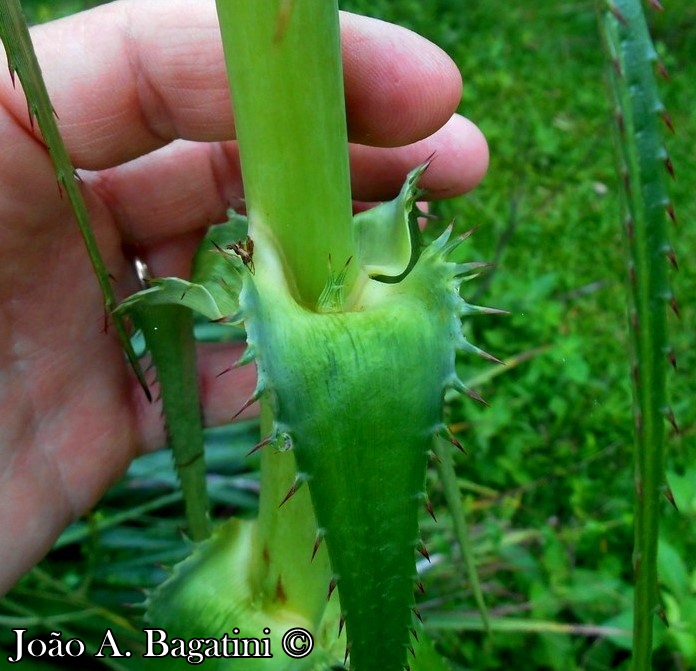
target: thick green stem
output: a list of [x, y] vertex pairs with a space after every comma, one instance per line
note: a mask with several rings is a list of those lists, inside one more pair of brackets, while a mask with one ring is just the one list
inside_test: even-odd
[[[257, 246], [255, 261], [257, 275], [266, 272], [264, 243], [269, 240], [282, 259], [284, 278], [299, 302], [313, 309], [327, 282], [329, 259], [341, 267], [354, 253], [350, 184], [337, 3], [324, 0], [261, 0], [218, 0], [217, 4], [231, 90], [243, 173], [250, 236]], [[287, 605], [317, 625], [325, 608], [330, 569], [325, 549], [311, 559], [316, 535], [316, 524], [308, 491], [300, 491], [280, 508], [280, 504], [293, 483], [296, 471], [294, 455], [267, 447], [262, 454], [261, 474], [262, 486], [259, 520], [255, 541], [255, 554], [259, 559], [254, 569], [254, 578], [261, 600], [285, 600]]]
[[217, 4], [233, 101], [237, 137], [239, 143], [251, 237], [258, 226], [269, 229], [282, 252], [289, 283], [294, 286], [297, 299], [310, 307], [314, 306], [326, 283], [329, 257], [339, 268], [354, 254], [350, 185], [337, 4], [329, 0], [218, 0]]

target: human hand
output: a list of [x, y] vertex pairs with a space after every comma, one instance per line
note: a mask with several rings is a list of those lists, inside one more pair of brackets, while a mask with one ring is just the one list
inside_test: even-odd
[[[46, 149], [29, 121], [25, 100], [7, 77], [0, 79], [0, 185], [0, 538], [0, 594], [46, 553], [62, 529], [88, 510], [139, 454], [162, 446], [166, 440], [159, 405], [147, 402], [132, 372], [126, 367], [115, 330], [104, 331], [103, 301], [69, 205], [60, 194]], [[82, 179], [82, 187], [102, 254], [120, 297], [139, 288], [126, 250], [135, 246], [155, 276], [186, 276], [194, 248], [208, 224], [224, 220], [227, 206], [239, 204], [243, 191], [214, 2], [189, 3], [185, 0], [122, 0], [34, 29], [33, 38], [66, 144]], [[487, 148], [481, 134], [470, 122], [452, 114], [459, 100], [461, 83], [456, 67], [442, 51], [411, 32], [380, 22], [344, 14], [342, 24], [346, 93], [350, 138], [354, 197], [366, 203], [393, 197], [408, 170], [435, 152], [436, 156], [422, 183], [436, 197], [446, 197], [472, 189], [487, 168]], [[210, 425], [226, 421], [254, 389], [253, 370], [217, 377], [240, 354], [231, 346], [207, 346], [198, 353], [205, 422]]]

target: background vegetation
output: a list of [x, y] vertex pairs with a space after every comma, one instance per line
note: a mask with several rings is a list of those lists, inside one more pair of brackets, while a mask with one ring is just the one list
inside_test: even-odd
[[[443, 650], [460, 669], [597, 670], [624, 668], [628, 655], [632, 582], [632, 431], [623, 244], [603, 59], [593, 1], [496, 3], [491, 0], [345, 0], [343, 7], [404, 24], [438, 43], [459, 63], [466, 86], [460, 110], [479, 124], [490, 142], [492, 160], [488, 177], [476, 192], [438, 207], [437, 215], [477, 230], [463, 252], [468, 258], [494, 260], [496, 268], [467, 288], [467, 299], [510, 310], [510, 316], [482, 317], [469, 323], [473, 341], [500, 357], [513, 359], [504, 370], [462, 359], [462, 371], [491, 405], [453, 402], [448, 419], [469, 453], [456, 456], [483, 587], [493, 618], [493, 636], [484, 634], [456, 548], [435, 473], [429, 486], [439, 523], [424, 515], [422, 523], [433, 562], [422, 566], [426, 593], [419, 608]], [[179, 533], [181, 506], [168, 455], [164, 452], [140, 459], [89, 518], [68, 529], [51, 555], [0, 603], [0, 644], [9, 644], [8, 627], [30, 625], [31, 633], [53, 629], [99, 641], [108, 626], [135, 651], [143, 589], [161, 580], [170, 565], [187, 551]], [[679, 512], [665, 501], [660, 561], [663, 600], [670, 627], [657, 623], [658, 642], [655, 669], [696, 669], [696, 469], [694, 458], [694, 350], [691, 346], [696, 280], [689, 251], [696, 246], [693, 193], [696, 171], [691, 155], [696, 129], [692, 82], [696, 81], [696, 6], [689, 0], [672, 0], [663, 14], [651, 13], [654, 38], [671, 78], [661, 87], [677, 133], [667, 142], [678, 177], [672, 186], [679, 224], [671, 233], [682, 269], [672, 277], [682, 320], [672, 319], [673, 343], [680, 367], [670, 380], [672, 403], [681, 431], [670, 440], [668, 475]], [[253, 461], [242, 457], [254, 440], [256, 427], [251, 423], [209, 431], [210, 486], [217, 516], [254, 514], [258, 484]], [[26, 2], [32, 20], [42, 20], [98, 2]], [[217, 337], [210, 327], [201, 327], [201, 337]]]

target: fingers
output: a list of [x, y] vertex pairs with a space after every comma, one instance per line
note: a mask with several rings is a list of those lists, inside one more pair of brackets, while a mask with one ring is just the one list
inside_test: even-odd
[[[222, 220], [228, 207], [243, 211], [244, 205], [238, 154], [236, 144], [197, 143], [178, 141], [160, 150], [113, 169], [84, 175], [83, 179], [109, 208], [126, 241], [133, 243], [144, 243], [182, 235]], [[488, 164], [488, 149], [481, 132], [469, 121], [455, 114], [438, 132], [420, 142], [396, 148], [380, 148], [357, 145], [351, 145], [353, 197], [361, 201], [377, 201], [393, 198], [398, 192], [409, 170], [432, 157], [432, 161], [422, 180], [422, 185], [432, 198], [450, 197], [471, 190], [484, 175]]]
[[377, 201], [392, 198], [398, 193], [408, 172], [418, 165], [431, 158], [431, 162], [420, 181], [420, 186], [426, 190], [428, 198], [447, 198], [464, 193], [472, 189], [481, 181], [487, 170], [489, 157], [487, 144], [481, 132], [471, 121], [455, 114], [442, 128], [427, 138], [405, 146], [388, 149], [363, 145], [351, 147], [352, 183], [354, 198], [364, 201]]
[[83, 181], [95, 192], [110, 211], [126, 243], [141, 243], [178, 236], [223, 220], [228, 207], [243, 210], [241, 171], [236, 143], [199, 143], [179, 140], [147, 155], [112, 169], [82, 175]]
[[[234, 130], [214, 3], [210, 0], [192, 3], [187, 0], [122, 0], [38, 28], [33, 32], [37, 50], [66, 141], [77, 167], [95, 170], [113, 166], [149, 152], [177, 138], [205, 141], [233, 138]], [[431, 134], [451, 115], [459, 99], [461, 81], [456, 66], [441, 50], [410, 31], [373, 19], [344, 15], [343, 24], [346, 94], [352, 140], [379, 146], [405, 144]], [[14, 118], [28, 128], [25, 102], [7, 84], [0, 89], [0, 101], [11, 108]]]
[[457, 107], [462, 94], [462, 80], [455, 63], [437, 46], [409, 30], [385, 22], [346, 13], [341, 16], [345, 90], [349, 132], [351, 141], [376, 146], [394, 146], [412, 143], [433, 133], [447, 122]]

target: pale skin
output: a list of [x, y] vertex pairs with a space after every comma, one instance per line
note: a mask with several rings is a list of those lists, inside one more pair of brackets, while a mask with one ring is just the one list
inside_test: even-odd
[[[166, 439], [158, 403], [148, 403], [132, 372], [127, 368], [113, 327], [105, 331], [102, 299], [67, 201], [61, 197], [46, 151], [30, 123], [21, 89], [12, 88], [5, 61], [0, 63], [0, 368], [0, 594], [6, 591], [47, 552], [59, 534], [73, 520], [88, 512], [138, 455], [161, 447]], [[67, 146], [83, 180], [83, 188], [102, 253], [121, 298], [138, 288], [131, 257], [134, 247], [156, 275], [186, 275], [193, 248], [207, 225], [223, 220], [227, 206], [241, 206], [243, 192], [214, 3], [183, 0], [123, 0], [36, 29], [32, 35]], [[346, 88], [354, 198], [363, 203], [394, 197], [407, 171], [434, 153], [436, 157], [422, 181], [433, 197], [447, 197], [471, 190], [487, 171], [488, 153], [482, 134], [471, 122], [453, 113], [461, 95], [461, 77], [456, 67], [441, 50], [411, 32], [378, 21], [343, 15], [342, 28]], [[228, 345], [200, 349], [199, 368], [206, 424], [227, 422], [254, 389], [253, 367], [219, 376], [240, 353]]]

